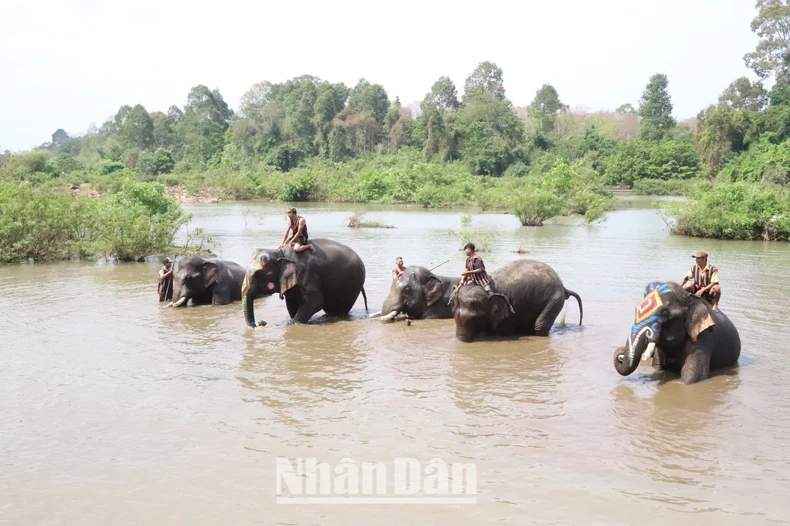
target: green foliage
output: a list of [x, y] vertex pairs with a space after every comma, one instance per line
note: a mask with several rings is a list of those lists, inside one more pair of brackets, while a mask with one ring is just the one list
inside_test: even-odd
[[175, 202], [164, 197], [162, 187], [156, 184], [136, 183], [127, 184], [120, 193], [109, 198], [93, 199], [65, 190], [10, 181], [0, 181], [0, 261], [9, 262], [30, 258], [41, 261], [91, 257], [98, 253], [124, 260], [135, 260], [143, 256], [162, 251], [170, 247], [175, 233], [188, 219]]
[[123, 170], [127, 167], [125, 164], [119, 161], [113, 161], [110, 160], [101, 162], [97, 168], [98, 175], [107, 175], [119, 171]]
[[728, 105], [736, 111], [746, 109], [755, 112], [761, 111], [768, 104], [768, 94], [760, 80], [753, 83], [746, 77], [740, 77], [731, 83], [719, 97], [719, 103]]
[[54, 177], [58, 177], [77, 171], [83, 170], [83, 165], [67, 153], [60, 153], [60, 154], [48, 160], [43, 170]]
[[505, 100], [505, 91], [503, 83], [503, 70], [493, 62], [485, 61], [480, 63], [470, 75], [466, 79], [464, 91], [464, 103], [467, 98], [474, 97], [481, 94], [492, 96], [500, 100]]
[[628, 187], [632, 187], [635, 181], [641, 179], [688, 179], [699, 175], [701, 168], [700, 159], [692, 144], [687, 141], [668, 140], [656, 143], [649, 141], [639, 140], [624, 144], [617, 154], [612, 157], [608, 165], [606, 177], [609, 184]]
[[175, 201], [164, 196], [164, 187], [157, 183], [138, 183], [130, 182], [125, 184], [120, 192], [101, 202], [98, 211], [100, 227], [99, 246], [102, 253], [110, 255], [122, 261], [134, 261], [171, 245], [175, 232], [189, 221], [189, 216], [185, 215]]
[[642, 119], [640, 125], [640, 139], [652, 141], [659, 141], [665, 138], [676, 123], [671, 114], [673, 108], [668, 90], [668, 80], [665, 74], [655, 74], [650, 79], [641, 98], [639, 110], [639, 114]]
[[163, 148], [159, 148], [152, 152], [141, 152], [138, 157], [136, 169], [141, 173], [149, 175], [154, 175], [167, 174], [172, 172], [175, 166], [175, 162], [171, 151]]
[[744, 59], [747, 66], [754, 70], [756, 74], [762, 78], [766, 78], [773, 75], [777, 78], [783, 78], [787, 79], [790, 72], [790, 64], [787, 57], [790, 56], [790, 26], [787, 22], [790, 18], [790, 3], [786, 0], [757, 0], [756, 5], [759, 11], [751, 24], [751, 29], [760, 39], [754, 52], [745, 54]]
[[524, 127], [513, 111], [509, 103], [486, 93], [480, 93], [472, 97], [467, 97], [463, 106], [458, 112], [455, 127], [463, 138], [461, 153], [473, 173], [499, 176], [520, 156], [520, 149], [525, 145]]
[[773, 144], [768, 136], [759, 142], [751, 146], [749, 150], [742, 155], [731, 160], [721, 171], [720, 179], [731, 181], [757, 182], [762, 181], [783, 183], [790, 174], [790, 139], [779, 144]]
[[790, 191], [785, 187], [770, 184], [735, 182], [737, 183], [721, 183], [712, 189], [701, 191], [693, 201], [670, 203], [665, 206], [666, 214], [670, 217], [672, 233], [691, 236], [727, 239], [786, 241], [790, 239]]
[[549, 132], [553, 130], [556, 122], [557, 114], [561, 112], [565, 111], [569, 108], [560, 101], [558, 93], [552, 85], [548, 84], [544, 84], [538, 91], [533, 101], [529, 106], [531, 114], [538, 122], [539, 129], [545, 132]]
[[680, 180], [676, 179], [665, 180], [655, 179], [643, 179], [635, 181], [633, 187], [634, 193], [641, 195], [668, 196], [691, 196], [705, 189], [709, 189], [714, 186], [709, 180], [699, 179]]
[[595, 171], [581, 163], [570, 165], [558, 159], [550, 170], [540, 175], [535, 175], [529, 178], [522, 184], [511, 188], [507, 200], [510, 209], [519, 219], [524, 226], [542, 226], [545, 221], [557, 215], [581, 214], [589, 222], [599, 219], [610, 204], [611, 194], [605, 187], [602, 179]]

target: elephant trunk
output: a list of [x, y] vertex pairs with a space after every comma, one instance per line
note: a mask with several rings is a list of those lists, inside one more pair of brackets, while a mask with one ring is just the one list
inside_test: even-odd
[[253, 328], [257, 327], [256, 326], [255, 317], [254, 313], [253, 296], [249, 294], [249, 290], [246, 290], [242, 296], [242, 308], [244, 313], [246, 325]]
[[645, 328], [637, 333], [635, 338], [629, 337], [625, 346], [617, 349], [614, 354], [614, 365], [617, 372], [623, 376], [627, 376], [633, 373], [638, 366], [641, 360], [646, 360], [652, 357], [655, 351], [659, 334], [651, 328]]

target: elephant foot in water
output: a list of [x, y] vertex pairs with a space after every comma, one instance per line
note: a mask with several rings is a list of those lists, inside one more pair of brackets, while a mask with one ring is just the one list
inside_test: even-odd
[[267, 324], [267, 322], [263, 320], [261, 320], [257, 322], [256, 326], [261, 327], [266, 326]]

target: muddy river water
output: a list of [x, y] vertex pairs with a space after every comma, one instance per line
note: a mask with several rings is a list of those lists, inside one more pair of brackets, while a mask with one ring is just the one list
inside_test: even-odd
[[[454, 338], [454, 320], [385, 324], [367, 319], [361, 297], [350, 321], [288, 326], [285, 305], [276, 296], [256, 302], [256, 316], [270, 323], [264, 329], [246, 329], [239, 303], [224, 307], [161, 308], [155, 293], [158, 264], [70, 263], [0, 266], [0, 524], [260, 524], [319, 525], [534, 523], [557, 524], [790, 524], [790, 372], [787, 339], [790, 316], [790, 245], [703, 240], [669, 236], [659, 213], [637, 198], [596, 225], [561, 224], [542, 228], [521, 228], [514, 216], [481, 211], [309, 204], [299, 208], [309, 221], [311, 237], [332, 237], [355, 248], [367, 266], [366, 288], [372, 312], [379, 309], [389, 289], [394, 257], [427, 267], [449, 259], [436, 273], [458, 275], [464, 259], [457, 236], [463, 212], [472, 214], [471, 228], [490, 238], [491, 250], [482, 254], [490, 270], [520, 257], [546, 261], [584, 299], [585, 325], [579, 329], [576, 301], [566, 302], [566, 326], [556, 326], [550, 337], [463, 344]], [[644, 286], [652, 280], [679, 280], [692, 264], [691, 254], [702, 247], [721, 270], [722, 307], [739, 329], [744, 346], [739, 367], [691, 387], [643, 366], [631, 377], [619, 377], [612, 365], [612, 349], [624, 343]], [[277, 504], [276, 458], [392, 464], [395, 458], [474, 464], [476, 476], [476, 504]], [[220, 256], [247, 265], [253, 248], [275, 246], [286, 224], [281, 203], [191, 205], [192, 225], [210, 232]], [[397, 229], [350, 229], [343, 225], [352, 208]]]

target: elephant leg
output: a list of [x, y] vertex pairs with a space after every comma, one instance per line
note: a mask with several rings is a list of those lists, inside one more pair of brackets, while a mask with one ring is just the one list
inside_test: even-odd
[[664, 364], [663, 353], [660, 348], [656, 348], [652, 360], [652, 365], [655, 370], [660, 372], [664, 370], [665, 362]]
[[299, 323], [308, 323], [308, 322], [312, 316], [323, 309], [324, 298], [320, 291], [313, 291], [308, 295], [302, 294], [302, 300], [298, 305], [297, 313], [293, 317], [294, 322]]
[[534, 331], [536, 335], [543, 336], [548, 336], [551, 328], [556, 318], [562, 310], [564, 301], [560, 302], [552, 302], [547, 305], [546, 306], [543, 311], [538, 317], [535, 323]]
[[701, 348], [689, 343], [686, 347], [691, 347], [687, 353], [684, 363], [681, 369], [681, 378], [685, 384], [692, 384], [705, 379], [709, 378], [710, 360], [709, 355]]
[[292, 296], [286, 296], [285, 299], [287, 308], [290, 318], [295, 318], [299, 309], [299, 303], [300, 303], [299, 299]]
[[227, 305], [230, 303], [229, 298], [229, 294], [215, 293], [212, 297], [212, 305]]

